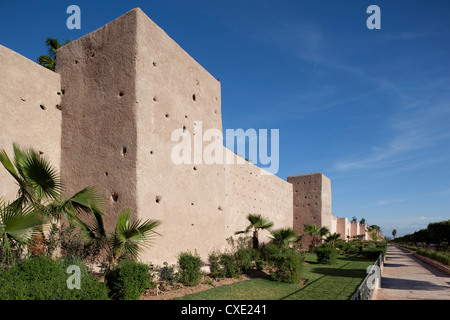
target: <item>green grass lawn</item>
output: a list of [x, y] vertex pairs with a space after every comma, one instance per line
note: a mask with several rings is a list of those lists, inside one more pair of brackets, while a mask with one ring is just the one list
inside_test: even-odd
[[183, 300], [345, 300], [350, 299], [362, 281], [366, 276], [366, 269], [375, 261], [366, 260], [353, 256], [338, 257], [338, 262], [334, 265], [322, 265], [317, 263], [315, 254], [307, 254], [305, 260], [308, 264], [303, 266], [303, 278], [307, 280], [303, 285], [282, 283], [260, 278], [253, 279], [219, 287], [194, 294], [189, 295], [179, 298]]

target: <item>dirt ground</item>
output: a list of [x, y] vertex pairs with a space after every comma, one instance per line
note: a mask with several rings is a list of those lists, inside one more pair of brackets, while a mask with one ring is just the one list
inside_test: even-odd
[[[253, 276], [246, 275], [242, 275], [238, 278], [232, 278], [214, 279], [207, 276], [203, 277], [199, 285], [190, 287], [177, 283], [172, 286], [164, 283], [160, 283], [157, 289], [152, 289], [148, 290], [141, 296], [140, 300], [172, 300], [172, 299], [199, 292], [214, 288], [220, 286], [235, 283], [241, 281], [250, 280]], [[264, 275], [259, 276], [263, 277]]]

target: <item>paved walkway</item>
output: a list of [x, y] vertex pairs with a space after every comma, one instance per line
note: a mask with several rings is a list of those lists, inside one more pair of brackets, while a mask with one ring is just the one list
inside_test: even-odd
[[381, 288], [376, 290], [374, 300], [450, 300], [450, 276], [442, 271], [416, 258], [410, 253], [397, 247], [389, 245], [387, 251], [381, 282]]

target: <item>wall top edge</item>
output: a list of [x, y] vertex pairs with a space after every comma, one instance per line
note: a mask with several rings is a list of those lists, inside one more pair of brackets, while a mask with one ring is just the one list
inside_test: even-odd
[[315, 172], [317, 173], [308, 173], [304, 174], [292, 175], [288, 176], [287, 179], [301, 177], [312, 176], [316, 175], [320, 175], [326, 177], [325, 175], [319, 172]]
[[34, 68], [33, 70], [37, 72], [40, 72], [46, 76], [51, 77], [58, 78], [59, 80], [60, 76], [59, 74], [48, 69], [42, 66], [28, 58], [15, 51], [0, 44], [0, 55], [1, 59], [0, 60], [4, 63], [11, 63], [11, 59], [7, 59], [12, 57], [17, 61], [17, 60], [21, 60], [20, 62], [28, 65], [27, 66], [27, 67]]

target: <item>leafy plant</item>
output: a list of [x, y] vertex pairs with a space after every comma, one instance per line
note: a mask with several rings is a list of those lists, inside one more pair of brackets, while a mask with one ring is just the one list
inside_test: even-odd
[[302, 273], [303, 259], [301, 254], [293, 249], [289, 248], [285, 248], [276, 252], [269, 257], [269, 263], [271, 267], [270, 274], [272, 280], [289, 283], [298, 283], [301, 279]]
[[78, 225], [87, 237], [92, 240], [98, 241], [99, 245], [107, 250], [108, 261], [109, 267], [117, 264], [119, 258], [126, 256], [135, 261], [138, 259], [141, 250], [146, 247], [150, 246], [153, 239], [158, 233], [154, 230], [160, 225], [160, 221], [148, 219], [144, 221], [141, 220], [131, 221], [131, 209], [125, 209], [121, 210], [118, 216], [114, 232], [107, 234], [103, 224], [103, 214], [94, 207], [90, 207], [93, 214], [93, 220], [90, 224], [79, 221]]
[[60, 249], [59, 254], [64, 257], [70, 257], [72, 256], [77, 257], [88, 263], [93, 263], [97, 261], [101, 252], [101, 248], [98, 242], [86, 238], [75, 225], [62, 223], [60, 226], [52, 223], [50, 230], [47, 243], [47, 254], [51, 256], [55, 253], [57, 249]]
[[336, 264], [337, 260], [337, 250], [330, 245], [329, 244], [325, 244], [320, 247], [316, 249], [317, 261], [318, 263], [323, 264], [330, 264], [328, 265]]
[[109, 295], [111, 299], [122, 300], [136, 300], [143, 294], [146, 289], [150, 288], [151, 284], [151, 278], [148, 265], [129, 260], [123, 260], [106, 273], [105, 278], [106, 284], [109, 289]]
[[0, 203], [0, 236], [2, 247], [3, 262], [5, 262], [10, 265], [13, 265], [15, 261], [13, 254], [11, 242], [15, 242], [20, 245], [25, 245], [29, 243], [36, 232], [36, 228], [42, 225], [43, 222], [41, 218], [29, 208], [20, 211], [9, 204]]
[[249, 272], [253, 266], [253, 262], [255, 262], [256, 268], [261, 267], [261, 262], [260, 255], [259, 251], [253, 248], [249, 247], [245, 248], [245, 247], [238, 249], [235, 254], [236, 260], [237, 263], [242, 272], [245, 273]]
[[164, 261], [163, 266], [160, 270], [160, 277], [159, 275], [160, 280], [166, 281], [170, 284], [174, 284], [173, 283], [178, 281], [179, 279], [179, 275], [175, 270], [174, 266], [169, 266], [167, 262], [165, 262]]
[[179, 268], [180, 280], [184, 285], [189, 286], [193, 286], [198, 285], [200, 281], [202, 276], [201, 269], [201, 260], [199, 256], [190, 252], [181, 252], [178, 259]]
[[209, 256], [209, 260], [211, 268], [211, 275], [216, 278], [237, 278], [241, 273], [241, 269], [236, 259], [235, 255], [228, 253], [211, 253]]
[[[0, 295], [2, 300], [104, 300], [108, 299], [108, 290], [105, 284], [97, 281], [82, 262], [76, 259], [58, 259], [54, 260], [47, 256], [32, 256], [1, 272], [0, 273]], [[67, 269], [68, 265], [76, 265], [80, 267], [81, 275], [81, 289], [69, 289], [66, 282], [68, 278]]]
[[211, 276], [215, 278], [221, 278], [225, 277], [225, 273], [220, 263], [220, 253], [216, 252], [214, 252], [209, 254], [208, 259], [209, 265], [210, 263], [210, 268]]
[[384, 257], [386, 253], [386, 249], [384, 248], [364, 248], [362, 251], [362, 256], [365, 260], [366, 259], [376, 260], [380, 255], [381, 253]]

